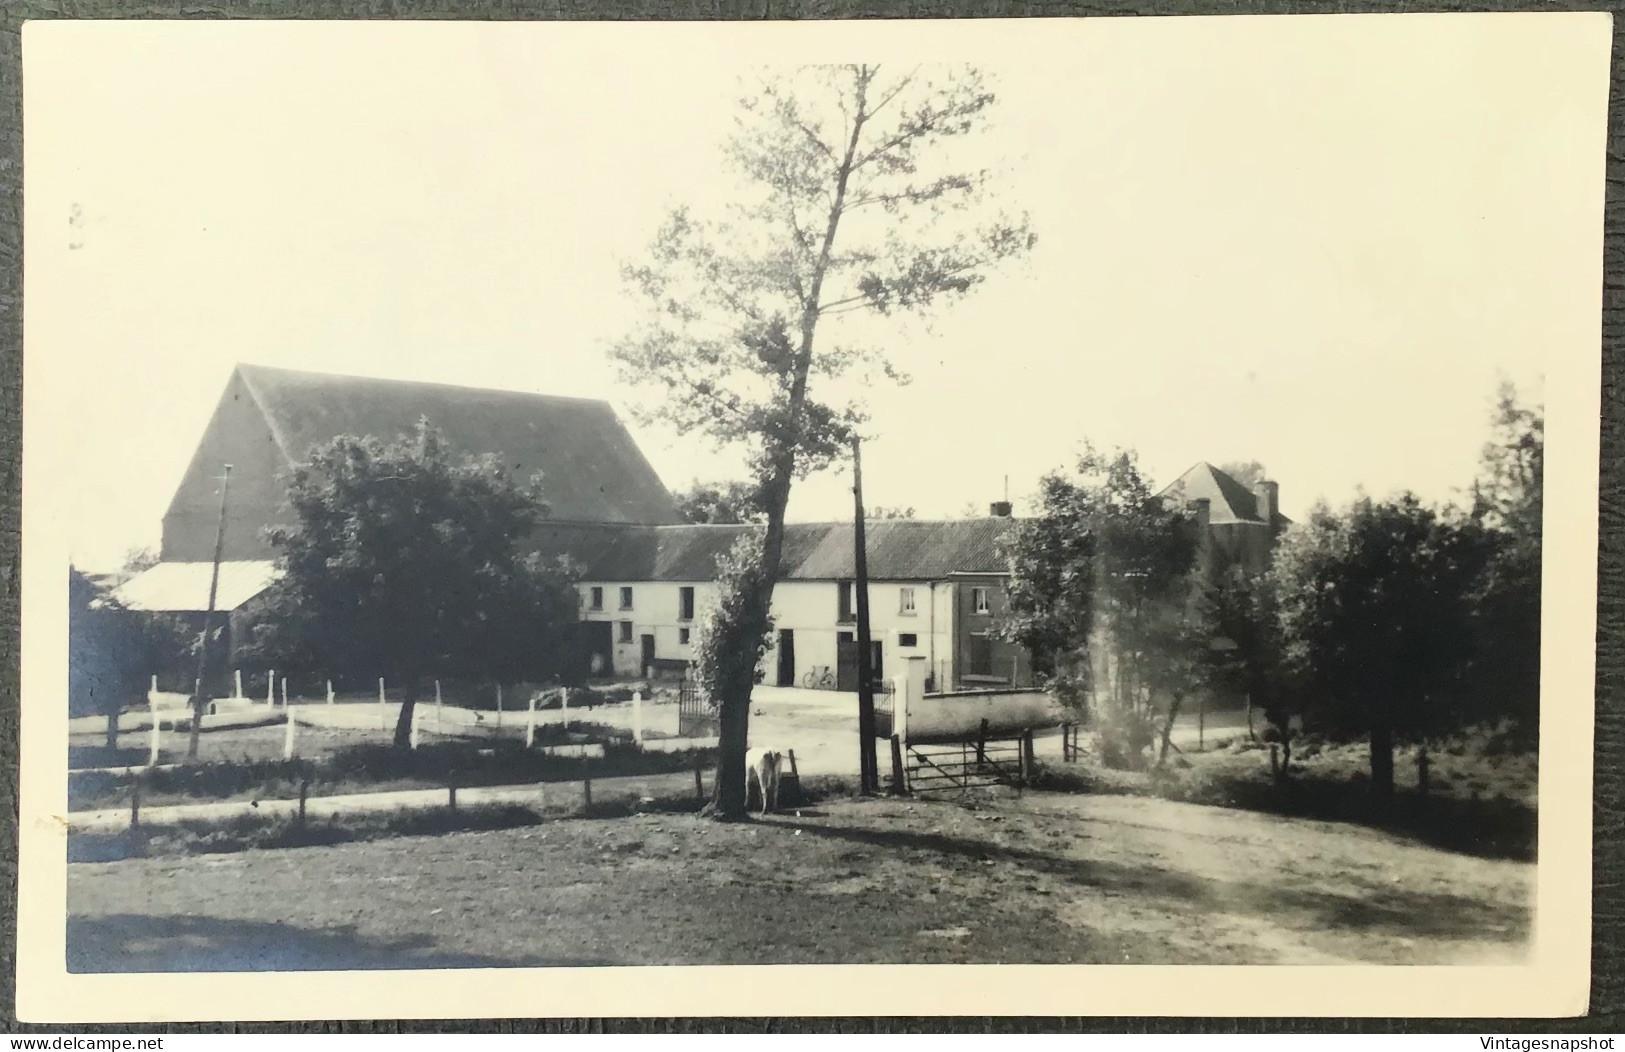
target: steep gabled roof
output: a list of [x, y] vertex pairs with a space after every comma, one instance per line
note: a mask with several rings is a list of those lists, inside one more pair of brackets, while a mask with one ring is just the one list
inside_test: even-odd
[[527, 476], [540, 470], [552, 518], [557, 521], [656, 524], [681, 522], [674, 501], [607, 401], [413, 382], [314, 373], [240, 364], [236, 369], [265, 416], [280, 447], [291, 463], [304, 459], [312, 448], [341, 434], [368, 435], [387, 440], [410, 432], [421, 416], [442, 432], [454, 449], [474, 455], [497, 454], [514, 473]]
[[[1214, 524], [1243, 523], [1263, 523], [1255, 494], [1232, 476], [1204, 461], [1194, 465], [1156, 496], [1185, 502], [1205, 498], [1209, 503], [1209, 521]], [[1276, 510], [1274, 525], [1285, 525], [1291, 521]]]
[[[997, 540], [1014, 525], [1009, 517], [945, 521], [883, 520], [866, 523], [867, 571], [872, 580], [924, 581], [945, 579], [959, 573], [1000, 574], [1009, 569], [996, 551]], [[604, 550], [578, 556], [586, 566], [586, 579], [608, 581], [706, 581], [714, 578], [717, 558], [753, 527], [738, 525], [682, 525], [626, 530]], [[782, 580], [837, 580], [855, 577], [854, 524], [838, 523], [787, 523], [781, 570]]]

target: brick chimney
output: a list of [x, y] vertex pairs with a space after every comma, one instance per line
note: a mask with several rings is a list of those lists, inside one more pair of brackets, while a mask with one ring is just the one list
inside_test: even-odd
[[1273, 526], [1279, 511], [1279, 483], [1260, 479], [1254, 486], [1257, 516], [1265, 523]]
[[991, 503], [989, 514], [992, 517], [1010, 517], [1012, 513], [1012, 505], [1010, 501], [1005, 500]]

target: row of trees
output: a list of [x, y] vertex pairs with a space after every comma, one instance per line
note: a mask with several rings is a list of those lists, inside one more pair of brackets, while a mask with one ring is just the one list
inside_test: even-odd
[[1093, 717], [1107, 743], [1108, 758], [1130, 763], [1154, 743], [1159, 724], [1164, 742], [1183, 700], [1199, 689], [1245, 693], [1283, 728], [1294, 715], [1327, 736], [1370, 740], [1372, 785], [1380, 795], [1392, 792], [1395, 741], [1421, 741], [1483, 721], [1509, 720], [1532, 740], [1538, 721], [1543, 420], [1507, 386], [1500, 393], [1467, 505], [1433, 506], [1408, 493], [1381, 500], [1363, 496], [1338, 510], [1321, 503], [1282, 536], [1267, 568], [1226, 565], [1220, 553], [1204, 550], [1192, 515], [1158, 500], [1132, 452], [1084, 452], [1072, 477], [1052, 474], [1040, 485], [1039, 514], [1017, 528], [1009, 549], [1013, 572], [1007, 636], [1046, 655], [1052, 685], [1062, 699]]

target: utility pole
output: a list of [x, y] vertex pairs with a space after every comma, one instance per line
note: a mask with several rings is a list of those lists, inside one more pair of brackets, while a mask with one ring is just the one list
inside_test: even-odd
[[878, 771], [875, 744], [876, 728], [872, 672], [870, 665], [871, 645], [868, 593], [865, 520], [861, 477], [860, 441], [855, 435], [852, 440], [854, 463], [855, 539], [855, 575], [858, 663], [858, 682], [861, 790], [865, 794], [878, 792]]
[[221, 480], [221, 504], [207, 606], [204, 616], [199, 647], [198, 673], [196, 680], [196, 691], [193, 701], [193, 715], [187, 751], [188, 759], [196, 759], [198, 751], [201, 722], [206, 708], [207, 688], [206, 679], [210, 624], [214, 614], [217, 600], [220, 566], [222, 560], [227, 511], [227, 497], [232, 466], [226, 463]]

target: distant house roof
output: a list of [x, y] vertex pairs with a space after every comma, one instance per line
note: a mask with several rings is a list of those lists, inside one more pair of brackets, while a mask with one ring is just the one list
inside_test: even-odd
[[[153, 612], [201, 612], [208, 609], [208, 596], [213, 568], [213, 562], [164, 562], [156, 565], [126, 581], [114, 593], [114, 599], [130, 609]], [[264, 591], [276, 578], [276, 570], [273, 561], [222, 561], [215, 605], [217, 611], [235, 610]]]
[[385, 441], [410, 432], [422, 416], [443, 433], [454, 450], [474, 455], [497, 454], [517, 476], [543, 473], [543, 492], [555, 521], [656, 524], [682, 522], [674, 500], [606, 401], [509, 391], [314, 373], [243, 364], [236, 369], [260, 407], [284, 456], [292, 463], [306, 459], [311, 449], [340, 435], [374, 436]]
[[[955, 574], [1003, 574], [1009, 569], [997, 551], [997, 542], [1016, 522], [1008, 517], [946, 521], [882, 520], [866, 523], [867, 572], [873, 580], [943, 580]], [[614, 541], [597, 552], [577, 554], [590, 581], [706, 581], [714, 578], [717, 558], [728, 551], [738, 538], [755, 527], [740, 525], [679, 525], [621, 531]], [[853, 523], [787, 523], [780, 580], [840, 580], [855, 577], [855, 547]]]
[[[1209, 502], [1209, 522], [1213, 524], [1248, 523], [1263, 523], [1255, 493], [1229, 474], [1206, 462], [1199, 462], [1159, 493], [1158, 496], [1176, 499], [1182, 502], [1204, 499]], [[1292, 522], [1277, 509], [1272, 523], [1278, 527]]]

